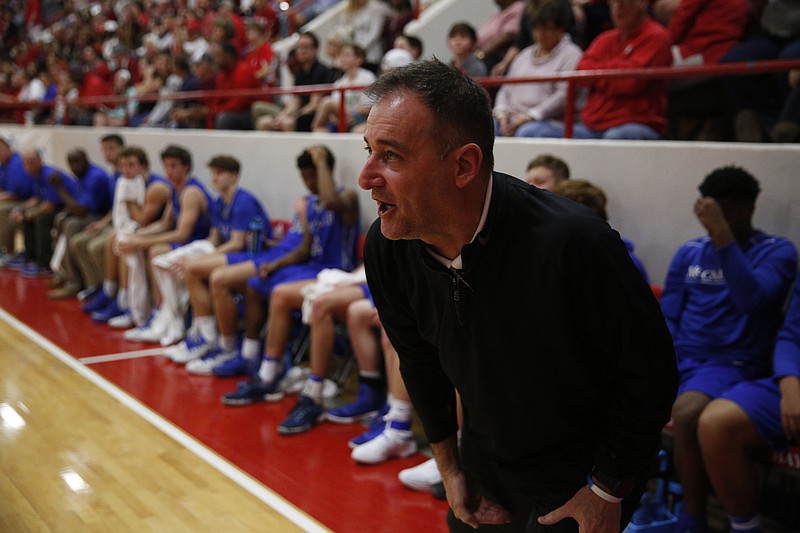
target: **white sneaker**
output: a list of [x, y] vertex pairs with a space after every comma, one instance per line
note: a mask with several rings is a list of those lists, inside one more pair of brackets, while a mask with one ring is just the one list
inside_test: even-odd
[[225, 352], [217, 348], [210, 352], [205, 356], [199, 359], [193, 359], [186, 364], [186, 369], [189, 373], [201, 375], [211, 375], [215, 367], [233, 358], [237, 355], [238, 351]]
[[181, 364], [185, 364], [189, 362], [203, 357], [209, 353], [211, 347], [202, 337], [198, 338], [187, 337], [186, 339], [175, 346], [164, 351], [165, 355], [170, 358], [176, 363]]
[[441, 482], [442, 478], [435, 460], [436, 459], [432, 458], [427, 461], [411, 468], [405, 469], [399, 472], [398, 478], [403, 485], [413, 490], [424, 491], [431, 491], [432, 486]]
[[379, 436], [355, 448], [351, 454], [352, 459], [358, 462], [368, 464], [378, 464], [395, 457], [407, 457], [417, 452], [417, 444], [413, 436], [411, 431], [394, 429], [388, 426]]
[[176, 344], [184, 338], [185, 334], [184, 326], [175, 322], [171, 322], [167, 327], [165, 332], [159, 339], [160, 344], [163, 346], [170, 346]]
[[165, 315], [156, 310], [147, 323], [127, 331], [122, 336], [127, 340], [131, 340], [145, 342], [158, 342], [162, 337], [166, 331], [166, 322]]
[[112, 318], [107, 322], [109, 326], [115, 329], [129, 329], [133, 327], [133, 320], [131, 312], [125, 312], [125, 313], [116, 317]]

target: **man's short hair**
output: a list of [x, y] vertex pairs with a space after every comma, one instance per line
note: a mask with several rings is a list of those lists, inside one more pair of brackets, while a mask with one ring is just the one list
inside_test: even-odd
[[124, 140], [122, 136], [118, 134], [108, 134], [101, 137], [100, 141], [103, 143], [107, 142], [111, 142], [120, 146], [124, 146]]
[[550, 154], [541, 154], [529, 162], [526, 171], [536, 167], [545, 167], [551, 171], [556, 181], [566, 180], [570, 178], [570, 169], [567, 163], [562, 159]]
[[362, 62], [366, 61], [366, 52], [364, 48], [355, 43], [351, 42], [347, 42], [342, 45], [342, 48], [350, 48], [355, 56], [361, 60]]
[[475, 28], [469, 24], [465, 22], [460, 22], [452, 25], [448, 34], [448, 38], [451, 38], [455, 36], [465, 36], [469, 38], [474, 42], [477, 41], [477, 34]]
[[168, 158], [174, 158], [179, 160], [182, 164], [191, 168], [192, 166], [192, 157], [190, 152], [184, 147], [172, 144], [174, 145], [169, 145], [161, 152], [160, 157], [162, 161]]
[[[297, 157], [296, 163], [298, 169], [314, 169], [316, 168], [314, 164], [313, 159], [307, 148]], [[322, 146], [326, 152], [326, 161], [330, 169], [333, 170], [335, 163], [335, 158], [330, 149], [326, 146]]]
[[403, 34], [409, 44], [411, 48], [418, 51], [417, 57], [421, 56], [423, 52], [423, 44], [422, 40], [417, 37], [405, 34]]
[[395, 69], [379, 77], [366, 92], [375, 98], [376, 103], [393, 94], [406, 91], [414, 93], [427, 108], [431, 114], [434, 131], [430, 132], [431, 137], [439, 143], [442, 157], [457, 147], [473, 142], [481, 149], [483, 157], [483, 170], [490, 172], [493, 168], [494, 124], [488, 94], [484, 88], [458, 69], [443, 63], [435, 58], [410, 63], [406, 66]]
[[121, 159], [125, 157], [134, 157], [138, 160], [139, 164], [145, 167], [149, 167], [149, 160], [147, 155], [145, 151], [141, 147], [135, 146], [127, 146], [121, 150], [118, 157]]
[[319, 48], [319, 41], [318, 37], [311, 31], [301, 32], [300, 37], [304, 36], [310, 38], [314, 46], [314, 48]]
[[226, 155], [219, 155], [211, 158], [207, 165], [210, 168], [230, 172], [235, 174], [239, 174], [241, 167], [240, 162], [232, 156]]
[[581, 179], [571, 180], [562, 181], [556, 184], [552, 191], [553, 193], [561, 195], [585, 206], [592, 210], [604, 220], [608, 220], [606, 209], [607, 198], [603, 190], [599, 187], [586, 180]]
[[714, 169], [703, 181], [698, 188], [702, 196], [716, 199], [723, 198], [735, 198], [742, 199], [754, 202], [760, 191], [760, 187], [758, 182], [753, 175], [741, 167], [732, 165]]

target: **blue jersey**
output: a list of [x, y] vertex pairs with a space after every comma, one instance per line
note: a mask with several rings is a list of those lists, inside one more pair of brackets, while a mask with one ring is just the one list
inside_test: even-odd
[[211, 212], [213, 227], [218, 228], [222, 243], [231, 240], [233, 231], [241, 231], [246, 232], [249, 228], [251, 222], [256, 218], [260, 218], [264, 225], [264, 230], [262, 234], [262, 249], [266, 249], [266, 241], [272, 238], [272, 228], [270, 220], [259, 200], [249, 191], [239, 188], [229, 204], [225, 204], [223, 198], [219, 197], [214, 200]]
[[782, 326], [778, 334], [774, 355], [774, 375], [776, 379], [786, 376], [800, 376], [800, 275], [795, 282], [791, 300]]
[[34, 180], [26, 173], [21, 156], [17, 152], [12, 154], [7, 164], [0, 164], [0, 190], [12, 193], [16, 196], [18, 200], [27, 200], [33, 193]]
[[109, 191], [110, 183], [109, 176], [102, 169], [90, 163], [86, 174], [76, 179], [76, 192], [74, 198], [77, 203], [87, 209], [89, 214], [98, 215], [103, 215], [109, 211], [111, 207], [111, 196]]
[[311, 255], [309, 263], [313, 265], [320, 265], [326, 268], [336, 268], [347, 271], [354, 270], [356, 263], [359, 225], [358, 221], [348, 225], [344, 223], [341, 215], [326, 209], [320, 204], [318, 195], [307, 195], [308, 206], [306, 212], [307, 222], [309, 230], [312, 234]]
[[678, 358], [689, 357], [701, 360], [721, 360], [750, 362], [762, 365], [769, 356], [773, 339], [781, 320], [782, 305], [797, 269], [797, 251], [790, 241], [757, 231], [744, 246], [733, 243], [717, 250], [708, 236], [686, 243], [677, 251], [669, 270], [661, 299], [661, 306], [671, 332]]
[[[196, 178], [191, 177], [185, 185], [184, 190], [190, 187], [197, 187], [202, 191], [206, 198], [208, 208], [205, 212], [200, 213], [190, 237], [178, 245], [183, 245], [193, 241], [208, 238], [212, 223], [212, 218], [210, 212], [213, 201], [205, 186]], [[171, 192], [172, 204], [172, 212], [173, 220], [177, 223], [181, 213], [180, 196], [177, 190], [173, 187]]]
[[58, 208], [63, 207], [63, 202], [58, 192], [50, 183], [48, 176], [53, 173], [59, 174], [65, 187], [71, 196], [74, 197], [77, 189], [77, 184], [74, 179], [62, 171], [48, 165], [42, 165], [40, 174], [32, 177], [34, 179], [32, 196], [44, 202], [50, 202]]

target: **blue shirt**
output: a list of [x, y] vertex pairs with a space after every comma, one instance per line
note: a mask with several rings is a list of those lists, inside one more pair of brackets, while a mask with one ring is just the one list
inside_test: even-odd
[[774, 355], [774, 374], [777, 379], [786, 376], [800, 376], [800, 276], [795, 280], [791, 301], [782, 326], [778, 334]]
[[44, 202], [50, 202], [58, 208], [63, 207], [63, 202], [58, 192], [50, 183], [48, 177], [52, 173], [57, 173], [62, 177], [62, 181], [69, 194], [74, 197], [77, 187], [75, 180], [64, 172], [48, 165], [42, 165], [41, 171], [39, 175], [33, 177], [33, 187], [32, 196]]
[[12, 193], [20, 200], [28, 199], [32, 194], [34, 184], [32, 179], [25, 170], [22, 158], [19, 153], [14, 152], [8, 162], [8, 163], [0, 165], [0, 190]]
[[[205, 212], [200, 213], [192, 232], [187, 240], [178, 244], [183, 245], [201, 239], [205, 239], [209, 235], [212, 223], [212, 218], [210, 212], [213, 201], [209, 193], [203, 184], [195, 178], [191, 177], [186, 184], [182, 192], [191, 187], [197, 187], [202, 191], [206, 198], [208, 208]], [[181, 214], [180, 196], [173, 186], [171, 191], [172, 205], [172, 214], [173, 220], [177, 223]]]
[[226, 242], [231, 239], [233, 231], [248, 231], [251, 222], [259, 216], [265, 226], [262, 235], [262, 249], [266, 249], [266, 241], [272, 238], [272, 228], [270, 220], [265, 210], [260, 202], [253, 194], [246, 190], [238, 188], [230, 204], [225, 204], [222, 197], [218, 197], [214, 200], [211, 211], [212, 225], [219, 230], [221, 241]]
[[320, 204], [318, 195], [311, 194], [307, 196], [308, 204], [306, 214], [308, 227], [312, 235], [311, 255], [310, 264], [350, 271], [354, 269], [356, 264], [359, 224], [357, 220], [352, 224], [345, 224], [340, 214], [326, 209]]
[[790, 241], [757, 231], [744, 247], [733, 242], [717, 251], [708, 236], [685, 243], [675, 255], [667, 275], [661, 301], [661, 306], [671, 333], [678, 358], [686, 357], [762, 363], [768, 359], [773, 339], [781, 320], [782, 306], [797, 268], [797, 251]]
[[106, 172], [93, 164], [89, 164], [87, 171], [83, 176], [77, 176], [76, 185], [76, 190], [74, 197], [76, 202], [87, 209], [89, 214], [98, 215], [103, 215], [109, 211], [111, 207], [110, 179]]

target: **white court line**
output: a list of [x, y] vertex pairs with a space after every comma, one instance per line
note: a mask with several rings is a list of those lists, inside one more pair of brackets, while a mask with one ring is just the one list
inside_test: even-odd
[[274, 509], [280, 514], [306, 532], [315, 533], [326, 533], [330, 531], [277, 494], [249, 476], [153, 411], [142, 404], [135, 398], [78, 361], [63, 350], [0, 307], [0, 318], [66, 365], [74, 370], [177, 442], [185, 447], [254, 496]]
[[142, 350], [97, 356], [78, 358], [78, 361], [86, 365], [106, 362], [110, 362], [137, 358], [154, 356], [163, 354], [165, 348], [156, 348], [154, 349]]

